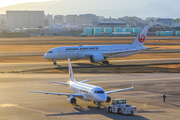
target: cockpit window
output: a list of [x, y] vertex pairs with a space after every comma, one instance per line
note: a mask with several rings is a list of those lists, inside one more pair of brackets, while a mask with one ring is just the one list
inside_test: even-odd
[[54, 53], [52, 51], [48, 51], [47, 53]]
[[95, 91], [94, 93], [100, 94], [104, 93], [104, 91]]

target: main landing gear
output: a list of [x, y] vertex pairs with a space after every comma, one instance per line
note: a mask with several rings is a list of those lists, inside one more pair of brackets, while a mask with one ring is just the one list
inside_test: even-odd
[[99, 102], [92, 102], [97, 105], [97, 109], [100, 109], [101, 103]]
[[101, 62], [104, 64], [109, 64], [109, 61], [105, 60]]
[[56, 65], [57, 65], [57, 64], [56, 60], [51, 60], [55, 63], [52, 64]]

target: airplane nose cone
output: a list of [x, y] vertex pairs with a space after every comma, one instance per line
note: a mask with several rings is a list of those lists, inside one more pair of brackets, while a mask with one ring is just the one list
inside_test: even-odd
[[105, 95], [101, 95], [98, 97], [98, 101], [101, 102], [105, 102], [106, 100], [106, 96]]
[[48, 56], [46, 52], [44, 55], [45, 60], [46, 59], [48, 59]]

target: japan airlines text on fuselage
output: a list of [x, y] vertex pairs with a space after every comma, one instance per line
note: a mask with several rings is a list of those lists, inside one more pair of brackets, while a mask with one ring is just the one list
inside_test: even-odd
[[91, 59], [89, 60], [93, 63], [107, 61], [107, 58], [120, 57], [124, 57], [136, 54], [143, 50], [147, 50], [148, 49], [147, 47], [143, 47], [149, 27], [147, 25], [142, 31], [134, 40], [131, 44], [127, 45], [105, 45], [87, 46], [89, 45], [83, 46], [75, 46], [57, 47], [52, 49], [47, 52], [44, 56], [44, 58], [49, 59], [54, 61], [57, 60], [61, 60], [69, 58], [74, 59]]
[[31, 92], [40, 93], [49, 94], [60, 95], [64, 95], [68, 96], [68, 99], [69, 103], [74, 104], [76, 104], [76, 98], [79, 98], [86, 101], [92, 101], [98, 105], [98, 109], [100, 104], [100, 103], [105, 102], [110, 102], [111, 100], [110, 96], [106, 95], [108, 94], [122, 91], [129, 90], [134, 88], [134, 84], [133, 86], [129, 88], [121, 89], [105, 92], [103, 88], [96, 86], [88, 84], [83, 83], [89, 81], [87, 80], [83, 80], [85, 81], [78, 82], [75, 80], [71, 64], [70, 60], [68, 57], [69, 67], [69, 78], [70, 80], [66, 83], [59, 82], [53, 81], [50, 82], [57, 83], [67, 85], [69, 85], [71, 89], [75, 94], [61, 93], [48, 92], [32, 91], [28, 91]]

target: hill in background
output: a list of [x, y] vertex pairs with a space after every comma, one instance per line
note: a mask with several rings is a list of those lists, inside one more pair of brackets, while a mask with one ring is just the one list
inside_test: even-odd
[[5, 14], [7, 9], [8, 10], [41, 10], [45, 11], [45, 14], [54, 14], [52, 15], [60, 14], [64, 15], [71, 14], [83, 14], [90, 13], [106, 17], [122, 17], [127, 15], [128, 16], [137, 16], [142, 18], [151, 17], [170, 17], [175, 18], [179, 17], [180, 11], [179, 13], [180, 9], [177, 6], [180, 1], [176, 1], [177, 5], [176, 3], [173, 8], [171, 4], [165, 4], [166, 0], [162, 3], [163, 2], [156, 2], [152, 0], [151, 1], [153, 2], [144, 2], [144, 0], [136, 0], [134, 1], [130, 0], [126, 0], [126, 2], [123, 2], [119, 0], [110, 0], [112, 1], [106, 0], [90, 0], [92, 1], [86, 0], [59, 0], [61, 1], [56, 1], [38, 2], [26, 3], [8, 6], [0, 8], [0, 14]]

